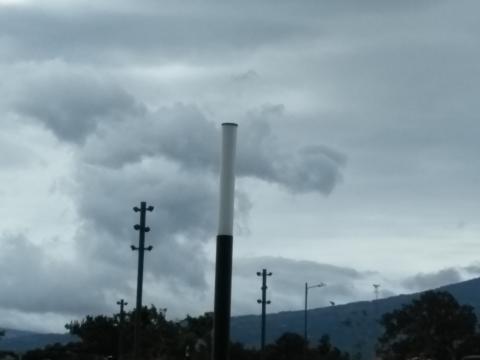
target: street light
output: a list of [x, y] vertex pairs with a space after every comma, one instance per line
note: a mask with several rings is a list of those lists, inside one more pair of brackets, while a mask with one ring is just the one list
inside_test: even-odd
[[305, 301], [304, 320], [304, 336], [305, 346], [307, 349], [308, 345], [308, 332], [307, 327], [308, 321], [307, 317], [308, 303], [308, 290], [314, 288], [318, 288], [326, 286], [326, 284], [322, 282], [318, 284], [309, 286], [307, 282], [305, 284]]

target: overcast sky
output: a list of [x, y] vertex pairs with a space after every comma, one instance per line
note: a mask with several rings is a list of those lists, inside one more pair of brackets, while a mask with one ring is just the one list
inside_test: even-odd
[[136, 254], [129, 249], [139, 235], [132, 229], [139, 216], [131, 210], [143, 200], [156, 207], [146, 220], [152, 230], [146, 237], [155, 250], [146, 254], [144, 303], [168, 308], [167, 317], [175, 319], [213, 309], [214, 242], [216, 233], [220, 123], [239, 122], [232, 312], [236, 315], [259, 312], [260, 280], [255, 273], [265, 267], [274, 274], [269, 280], [270, 311], [302, 309], [304, 283], [326, 282], [328, 286], [311, 292], [309, 302], [312, 308], [374, 298], [372, 283], [381, 284], [380, 296], [413, 292], [478, 276], [480, 269], [480, 176], [479, 153], [480, 35], [478, 0], [356, 0], [334, 1], [319, 0], [175, 1], [0, 0], [0, 326], [47, 331], [63, 331], [64, 323], [91, 314], [117, 312], [116, 300], [124, 298], [133, 309], [136, 287]]

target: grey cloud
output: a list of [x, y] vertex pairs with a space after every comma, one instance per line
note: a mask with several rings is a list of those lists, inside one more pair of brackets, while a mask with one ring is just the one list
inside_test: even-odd
[[[170, 108], [162, 108], [142, 118], [132, 118], [105, 131], [89, 140], [84, 152], [85, 160], [93, 164], [118, 167], [139, 161], [143, 158], [151, 156], [162, 156], [179, 163], [184, 168], [200, 168], [204, 170], [216, 171], [218, 166], [219, 132], [215, 124], [209, 121], [196, 107], [178, 104]], [[256, 115], [240, 123], [238, 147], [238, 176], [251, 176], [282, 185], [293, 192], [319, 192], [328, 195], [342, 178], [341, 169], [346, 161], [346, 156], [324, 145], [306, 146], [280, 150], [280, 146], [273, 136], [269, 122]], [[268, 112], [277, 115], [284, 111], [281, 106], [270, 106]], [[266, 115], [267, 111], [262, 110], [260, 114]]]
[[342, 179], [341, 170], [346, 162], [346, 156], [343, 154], [324, 145], [302, 145], [291, 148], [282, 147], [280, 139], [276, 138], [270, 124], [279, 117], [284, 116], [285, 109], [283, 105], [269, 105], [264, 107], [258, 112], [249, 113], [250, 122], [245, 122], [245, 129], [240, 132], [239, 149], [238, 169], [240, 174], [256, 177], [271, 182], [280, 184], [294, 192], [319, 192], [328, 195]]
[[[295, 3], [290, 1], [248, 1], [238, 5], [209, 1], [179, 8], [178, 2], [150, 2], [142, 8], [127, 2], [128, 10], [95, 5], [79, 9], [30, 7], [19, 9], [0, 8], [1, 100], [14, 98], [12, 110], [37, 120], [61, 140], [76, 144], [75, 200], [81, 219], [76, 241], [80, 261], [72, 267], [57, 261], [50, 267], [39, 260], [47, 257], [42, 249], [28, 244], [18, 249], [39, 255], [22, 265], [39, 274], [39, 283], [52, 293], [61, 295], [56, 303], [62, 312], [104, 310], [108, 294], [87, 290], [88, 297], [101, 305], [99, 309], [80, 296], [78, 306], [67, 302], [80, 288], [54, 276], [47, 277], [47, 268], [87, 287], [92, 279], [76, 274], [89, 266], [94, 274], [115, 273], [115, 279], [98, 276], [98, 284], [121, 284], [107, 287], [108, 293], [128, 293], [135, 269], [135, 255], [128, 248], [138, 240], [131, 226], [139, 220], [130, 208], [145, 199], [157, 207], [149, 218], [148, 243], [156, 246], [146, 259], [147, 282], [161, 283], [170, 303], [179, 307], [172, 294], [203, 293], [208, 292], [209, 257], [205, 246], [214, 234], [216, 214], [216, 178], [219, 130], [211, 119], [221, 117], [217, 112], [207, 113], [204, 109], [224, 107], [240, 115], [238, 169], [241, 176], [258, 178], [297, 193], [314, 192], [329, 194], [340, 182], [347, 157], [336, 149], [352, 154], [351, 186], [332, 205], [333, 238], [347, 227], [354, 238], [376, 235], [384, 241], [384, 230], [398, 220], [391, 239], [405, 231], [430, 236], [417, 222], [439, 224], [438, 209], [448, 209], [444, 216], [469, 219], [476, 211], [474, 187], [478, 179], [473, 156], [478, 153], [476, 78], [478, 67], [476, 3], [469, 1], [460, 6], [453, 2], [412, 0], [392, 2], [381, 0], [324, 2], [308, 1]], [[266, 266], [274, 272], [270, 289], [274, 309], [300, 308], [303, 282], [327, 281], [318, 302], [351, 300], [363, 293], [356, 284], [368, 281], [370, 275], [347, 269], [285, 259], [259, 259], [237, 263], [235, 305], [238, 312], [257, 311], [258, 281], [255, 272]], [[160, 78], [137, 79], [135, 71], [147, 64], [156, 69], [168, 63], [193, 65], [206, 73], [240, 74], [223, 80], [245, 87], [240, 100], [217, 81], [181, 79], [173, 101]], [[434, 274], [419, 274], [404, 282], [411, 289], [441, 285], [459, 278], [454, 268]], [[26, 299], [18, 305], [26, 311], [50, 311], [47, 295], [25, 290]], [[128, 85], [149, 97], [152, 103], [167, 104], [154, 111], [139, 102], [143, 98]], [[239, 196], [239, 213], [249, 214], [248, 192]], [[7, 258], [3, 283], [15, 277], [8, 268], [22, 269]], [[3, 306], [15, 307], [13, 293], [0, 296]], [[36, 284], [19, 270], [18, 278], [33, 288]], [[168, 105], [179, 99], [196, 105]], [[14, 60], [23, 62], [12, 67], [3, 65]], [[372, 282], [366, 284], [370, 299]], [[120, 74], [116, 80], [104, 74]], [[277, 16], [264, 17], [274, 9]], [[468, 11], [473, 20], [460, 15]], [[39, 305], [31, 305], [38, 295]], [[476, 273], [473, 265], [465, 270]], [[440, 179], [450, 175], [452, 182]], [[340, 222], [335, 212], [343, 213]]]
[[52, 61], [37, 66], [29, 67], [29, 66], [13, 68], [17, 73], [17, 83], [13, 85], [12, 106], [16, 112], [37, 119], [61, 139], [73, 142], [83, 142], [87, 136], [96, 130], [101, 122], [115, 122], [121, 120], [124, 116], [143, 113], [141, 107], [137, 105], [132, 97], [113, 81], [104, 76], [98, 76], [94, 71], [87, 69], [69, 69], [66, 63], [59, 61]]
[[447, 268], [434, 273], [420, 273], [412, 277], [408, 278], [403, 282], [406, 287], [411, 290], [424, 290], [438, 288], [438, 287], [458, 282], [462, 280], [462, 277], [458, 270], [454, 268]]
[[[77, 204], [81, 217], [86, 220], [85, 228], [86, 234], [82, 234], [79, 246], [88, 250], [89, 255], [96, 257], [98, 261], [107, 261], [112, 264], [132, 262], [133, 257], [128, 245], [136, 243], [138, 234], [133, 230], [133, 225], [138, 222], [137, 214], [132, 211], [132, 206], [138, 206], [139, 201], [144, 200], [156, 207], [154, 211], [148, 214], [148, 224], [152, 230], [147, 237], [148, 243], [154, 246], [154, 250], [149, 257], [154, 258], [147, 271], [172, 283], [179, 283], [200, 289], [205, 289], [206, 283], [204, 271], [206, 264], [206, 256], [203, 246], [206, 241], [213, 238], [216, 221], [216, 187], [211, 178], [199, 172], [180, 170], [176, 165], [170, 166], [160, 160], [151, 159], [146, 162], [131, 165], [121, 168], [108, 168], [86, 165], [80, 168], [77, 180]], [[112, 254], [104, 254], [99, 250], [111, 246]], [[183, 271], [178, 271], [178, 261], [186, 261]]]
[[478, 274], [480, 274], [480, 264], [475, 263], [473, 264], [472, 264], [463, 268], [465, 270], [469, 273], [477, 275]]
[[233, 76], [232, 75], [232, 80], [239, 82], [246, 82], [253, 81], [259, 78], [260, 76], [255, 70], [251, 69], [247, 71], [242, 73], [237, 74]]
[[24, 167], [30, 165], [36, 161], [36, 155], [32, 151], [25, 146], [21, 145], [5, 136], [0, 133], [0, 153], [4, 155], [0, 157], [0, 169], [10, 169], [20, 167]]
[[[0, 295], [0, 308], [9, 309], [32, 313], [80, 314], [105, 312], [108, 308], [106, 294], [109, 288], [107, 284], [115, 283], [121, 290], [121, 276], [112, 271], [102, 272], [98, 266], [90, 267], [83, 263], [73, 264], [49, 255], [44, 247], [33, 243], [24, 236], [4, 234], [0, 239], [3, 250], [0, 256], [0, 284], [3, 290]], [[89, 271], [85, 271], [88, 267]]]
[[[98, 123], [85, 138], [84, 144], [79, 145], [74, 189], [70, 191], [75, 200], [82, 224], [76, 238], [77, 250], [83, 257], [112, 268], [116, 273], [124, 273], [126, 268], [135, 269], [135, 254], [130, 252], [129, 245], [136, 243], [137, 234], [132, 227], [138, 220], [131, 209], [143, 199], [156, 207], [148, 216], [148, 224], [152, 230], [147, 237], [147, 242], [155, 247], [152, 253], [147, 254], [145, 272], [150, 279], [169, 285], [170, 291], [182, 292], [182, 288], [195, 289], [204, 295], [210, 289], [206, 278], [210, 264], [204, 245], [214, 237], [217, 214], [217, 181], [213, 174], [217, 170], [220, 133], [214, 123], [208, 121], [196, 107], [178, 104], [171, 107], [134, 114], [134, 110], [130, 111], [119, 121], [110, 120], [110, 114], [98, 117]], [[285, 159], [276, 160], [277, 152], [268, 121], [246, 121], [240, 136], [246, 143], [239, 146], [239, 173], [244, 176], [255, 176], [271, 182], [277, 182], [295, 191], [328, 191], [332, 188], [317, 179], [286, 178], [279, 175], [278, 166], [284, 163]], [[295, 171], [301, 171], [302, 167], [318, 166], [317, 157], [328, 159], [333, 163], [341, 163], [341, 156], [325, 147], [310, 148], [306, 147], [302, 150], [308, 154], [306, 163], [299, 161], [304, 157], [293, 158], [288, 165]], [[239, 193], [237, 207], [239, 218], [245, 217], [251, 206], [250, 201]], [[262, 111], [264, 115], [278, 116], [284, 109], [280, 106], [274, 106]], [[331, 171], [327, 165], [321, 163], [316, 172]], [[335, 291], [339, 293], [349, 291], [338, 286]], [[62, 133], [57, 132], [57, 136], [62, 140]], [[179, 272], [179, 261], [184, 265]], [[289, 172], [282, 168], [283, 176]]]
[[178, 104], [171, 107], [165, 107], [149, 113], [144, 116], [131, 118], [123, 123], [109, 129], [92, 139], [85, 149], [84, 154], [85, 161], [109, 166], [120, 167], [127, 163], [135, 163], [148, 156], [161, 155], [179, 163], [186, 167], [205, 168], [211, 168], [217, 164], [218, 154], [217, 144], [211, 140], [219, 137], [214, 123], [208, 121], [195, 106]]
[[[378, 13], [404, 11], [417, 11], [436, 3], [429, 0], [419, 1], [386, 2], [375, 0], [359, 3], [352, 0], [341, 4], [310, 1], [299, 3], [270, 1], [256, 2], [252, 1], [239, 4], [224, 4], [217, 1], [208, 1], [197, 4], [192, 3], [186, 7], [170, 1], [164, 1], [145, 4], [140, 8], [129, 5], [125, 7], [114, 5], [85, 6], [78, 6], [74, 13], [70, 9], [38, 6], [24, 7], [7, 7], [0, 9], [0, 30], [11, 43], [7, 57], [13, 59], [29, 59], [44, 60], [60, 56], [72, 62], [80, 60], [85, 61], [103, 62], [107, 59], [116, 61], [156, 62], [173, 57], [207, 58], [211, 61], [220, 61], [218, 55], [212, 56], [212, 50], [222, 54], [221, 58], [282, 42], [286, 40], [304, 38], [310, 39], [322, 31], [322, 23], [319, 19], [327, 19], [353, 13]], [[271, 10], [275, 8], [275, 16], [265, 17]]]
[[[304, 26], [301, 22], [294, 24], [276, 20], [266, 21], [261, 17], [250, 11], [239, 11], [221, 4], [207, 3], [201, 6], [192, 5], [188, 11], [184, 11], [176, 5], [164, 3], [147, 11], [119, 11], [114, 9], [91, 11], [80, 10], [74, 14], [67, 14], [57, 10], [45, 11], [35, 7], [23, 9], [7, 8], [0, 11], [0, 31], [14, 41], [15, 45], [9, 57], [14, 59], [31, 58], [45, 60], [60, 54], [69, 61], [92, 60], [102, 62], [106, 59], [121, 61], [118, 54], [139, 62], [150, 62], [154, 59], [167, 59], [173, 56], [190, 57], [200, 54], [214, 60], [207, 54], [211, 49], [222, 50], [228, 55], [280, 40], [302, 30]], [[207, 6], [212, 11], [204, 11]], [[243, 31], [236, 31], [241, 27]]]
[[346, 157], [342, 154], [325, 146], [312, 146], [302, 148], [299, 153], [293, 155], [277, 165], [276, 172], [280, 183], [284, 184], [291, 190], [301, 192], [308, 192], [319, 191], [325, 194], [331, 193], [335, 187], [342, 178], [340, 169], [346, 163]]

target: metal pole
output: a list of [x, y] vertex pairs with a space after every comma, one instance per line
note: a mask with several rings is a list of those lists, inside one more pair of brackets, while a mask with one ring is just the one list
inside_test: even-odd
[[263, 269], [262, 272], [262, 314], [261, 335], [261, 345], [262, 353], [263, 353], [265, 345], [265, 338], [266, 318], [266, 291], [267, 287], [266, 282], [266, 275], [267, 277], [266, 269]]
[[262, 276], [262, 288], [261, 286], [262, 294], [262, 299], [257, 300], [258, 303], [262, 305], [261, 326], [261, 349], [262, 359], [264, 356], [264, 351], [266, 339], [266, 306], [272, 302], [270, 300], [266, 300], [267, 280], [267, 276], [271, 276], [272, 274], [271, 272], [267, 273], [267, 269], [263, 269], [261, 273], [257, 271], [257, 276]]
[[138, 250], [138, 261], [137, 284], [137, 293], [136, 300], [135, 319], [134, 342], [134, 359], [138, 359], [140, 340], [141, 342], [141, 321], [142, 303], [143, 281], [144, 257], [144, 250], [151, 251], [153, 246], [145, 247], [145, 233], [150, 231], [149, 227], [145, 226], [146, 220], [146, 211], [153, 211], [153, 206], [147, 206], [146, 202], [142, 200], [140, 208], [134, 207], [134, 212], [140, 212], [140, 223], [134, 226], [135, 230], [139, 231], [139, 247], [131, 246], [132, 251]]
[[[305, 286], [305, 294], [304, 313], [304, 338], [305, 344], [307, 344], [308, 340], [307, 335], [308, 337], [307, 328], [307, 317], [308, 299], [308, 284], [306, 281]], [[306, 346], [308, 345], [304, 345]]]
[[219, 226], [218, 230], [216, 252], [215, 286], [212, 360], [229, 360], [230, 327], [231, 295], [232, 267], [233, 243], [233, 223], [234, 201], [235, 171], [234, 171], [237, 124], [231, 123], [224, 123], [222, 126], [222, 154], [220, 176]]
[[124, 310], [124, 306], [128, 305], [129, 304], [123, 300], [125, 299], [122, 299], [116, 303], [121, 306], [120, 307], [119, 321], [118, 334], [118, 358], [119, 360], [123, 360], [123, 346], [124, 338], [123, 340], [124, 320], [125, 315]]
[[321, 287], [325, 286], [326, 284], [322, 282], [318, 284], [310, 286], [309, 287], [307, 281], [305, 284], [305, 298], [304, 319], [304, 340], [305, 344], [304, 351], [304, 358], [305, 360], [308, 348], [308, 291], [310, 288]]

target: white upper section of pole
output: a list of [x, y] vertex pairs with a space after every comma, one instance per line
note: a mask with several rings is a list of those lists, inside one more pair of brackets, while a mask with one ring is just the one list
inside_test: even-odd
[[231, 123], [222, 123], [222, 152], [221, 159], [220, 182], [219, 224], [218, 235], [233, 235], [234, 200], [235, 180], [235, 158], [236, 148], [237, 124]]

